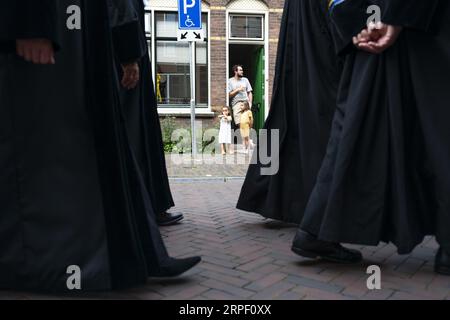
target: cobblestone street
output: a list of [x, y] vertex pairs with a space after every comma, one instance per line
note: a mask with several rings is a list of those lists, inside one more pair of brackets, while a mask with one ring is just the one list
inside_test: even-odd
[[229, 154], [225, 156], [219, 155], [203, 155], [199, 156], [193, 161], [190, 155], [166, 155], [166, 160], [168, 175], [173, 178], [193, 178], [197, 179], [206, 178], [230, 178], [238, 177], [243, 178], [246, 174], [248, 166], [251, 160], [251, 154], [244, 154], [241, 147], [239, 147], [234, 155]]
[[[287, 299], [291, 300], [304, 299], [450, 299], [450, 278], [433, 274], [433, 261], [437, 246], [433, 238], [429, 238], [409, 256], [398, 256], [393, 246], [384, 244], [377, 247], [354, 247], [362, 250], [365, 259], [363, 264], [347, 266], [303, 259], [290, 252], [290, 244], [295, 232], [295, 227], [266, 220], [257, 215], [238, 211], [235, 206], [243, 180], [242, 178], [224, 179], [192, 179], [183, 179], [172, 179], [171, 184], [177, 207], [171, 211], [185, 213], [185, 221], [177, 226], [163, 228], [162, 232], [171, 255], [178, 257], [193, 255], [201, 255], [204, 261], [197, 267], [178, 279], [164, 280], [149, 279], [147, 285], [120, 292], [85, 294], [79, 298], [124, 299], [198, 299]], [[368, 265], [380, 265], [382, 273], [381, 282], [382, 290], [368, 291], [366, 283], [368, 276], [366, 272]], [[72, 299], [75, 297], [49, 296], [22, 293], [0, 292], [0, 299]]]

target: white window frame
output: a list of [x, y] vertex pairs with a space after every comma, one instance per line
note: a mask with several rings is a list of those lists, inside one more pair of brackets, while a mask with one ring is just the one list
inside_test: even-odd
[[[265, 41], [265, 20], [266, 18], [264, 14], [246, 13], [247, 14], [241, 13], [235, 13], [231, 12], [228, 16], [228, 23], [229, 27], [228, 34], [230, 35], [229, 38], [230, 40], [245, 41]], [[232, 26], [231, 23], [231, 19], [233, 16], [236, 17], [257, 17], [261, 18], [261, 24], [262, 36], [261, 38], [257, 38], [237, 37], [232, 37], [231, 34], [231, 30]]]

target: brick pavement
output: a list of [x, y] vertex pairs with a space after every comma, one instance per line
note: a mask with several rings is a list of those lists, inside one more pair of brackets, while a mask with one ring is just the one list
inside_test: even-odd
[[[397, 256], [394, 246], [383, 244], [377, 247], [358, 247], [364, 254], [364, 263], [350, 266], [336, 265], [324, 262], [303, 259], [290, 252], [290, 244], [296, 229], [292, 226], [265, 220], [257, 215], [238, 211], [234, 208], [243, 180], [195, 180], [177, 179], [171, 181], [177, 207], [173, 210], [183, 212], [187, 218], [182, 224], [161, 229], [169, 250], [173, 256], [182, 257], [197, 254], [202, 255], [203, 261], [198, 267], [178, 279], [166, 280], [150, 279], [146, 285], [124, 291], [109, 293], [86, 294], [79, 298], [106, 299], [239, 299], [286, 299], [291, 300], [308, 299], [450, 299], [450, 278], [433, 274], [433, 260], [437, 245], [433, 238], [429, 238], [409, 256]], [[380, 265], [382, 272], [382, 290], [371, 291], [367, 289], [366, 282], [367, 278], [366, 267], [372, 264]], [[0, 292], [0, 299], [74, 299], [71, 297], [34, 295], [23, 293]]]
[[183, 155], [170, 154], [166, 155], [166, 160], [168, 175], [174, 178], [195, 178], [228, 177], [244, 177], [247, 171], [248, 166], [251, 161], [251, 154], [243, 154], [242, 145], [237, 145], [237, 152], [233, 155], [228, 154], [225, 156], [219, 155], [199, 155], [193, 162], [190, 155], [191, 154]]

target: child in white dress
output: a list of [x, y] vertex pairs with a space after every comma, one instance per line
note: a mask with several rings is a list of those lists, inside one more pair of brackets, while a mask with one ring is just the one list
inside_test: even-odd
[[220, 124], [219, 139], [219, 143], [221, 146], [222, 155], [226, 155], [226, 151], [227, 149], [230, 154], [233, 154], [233, 150], [231, 148], [232, 132], [231, 128], [232, 118], [228, 107], [223, 107], [221, 116], [219, 114]]

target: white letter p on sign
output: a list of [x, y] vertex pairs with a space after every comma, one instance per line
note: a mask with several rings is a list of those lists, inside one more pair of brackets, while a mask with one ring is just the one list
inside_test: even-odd
[[188, 8], [193, 8], [196, 4], [196, 0], [191, 0], [190, 4], [188, 4], [189, 0], [183, 0], [184, 2], [184, 13], [186, 16]]

